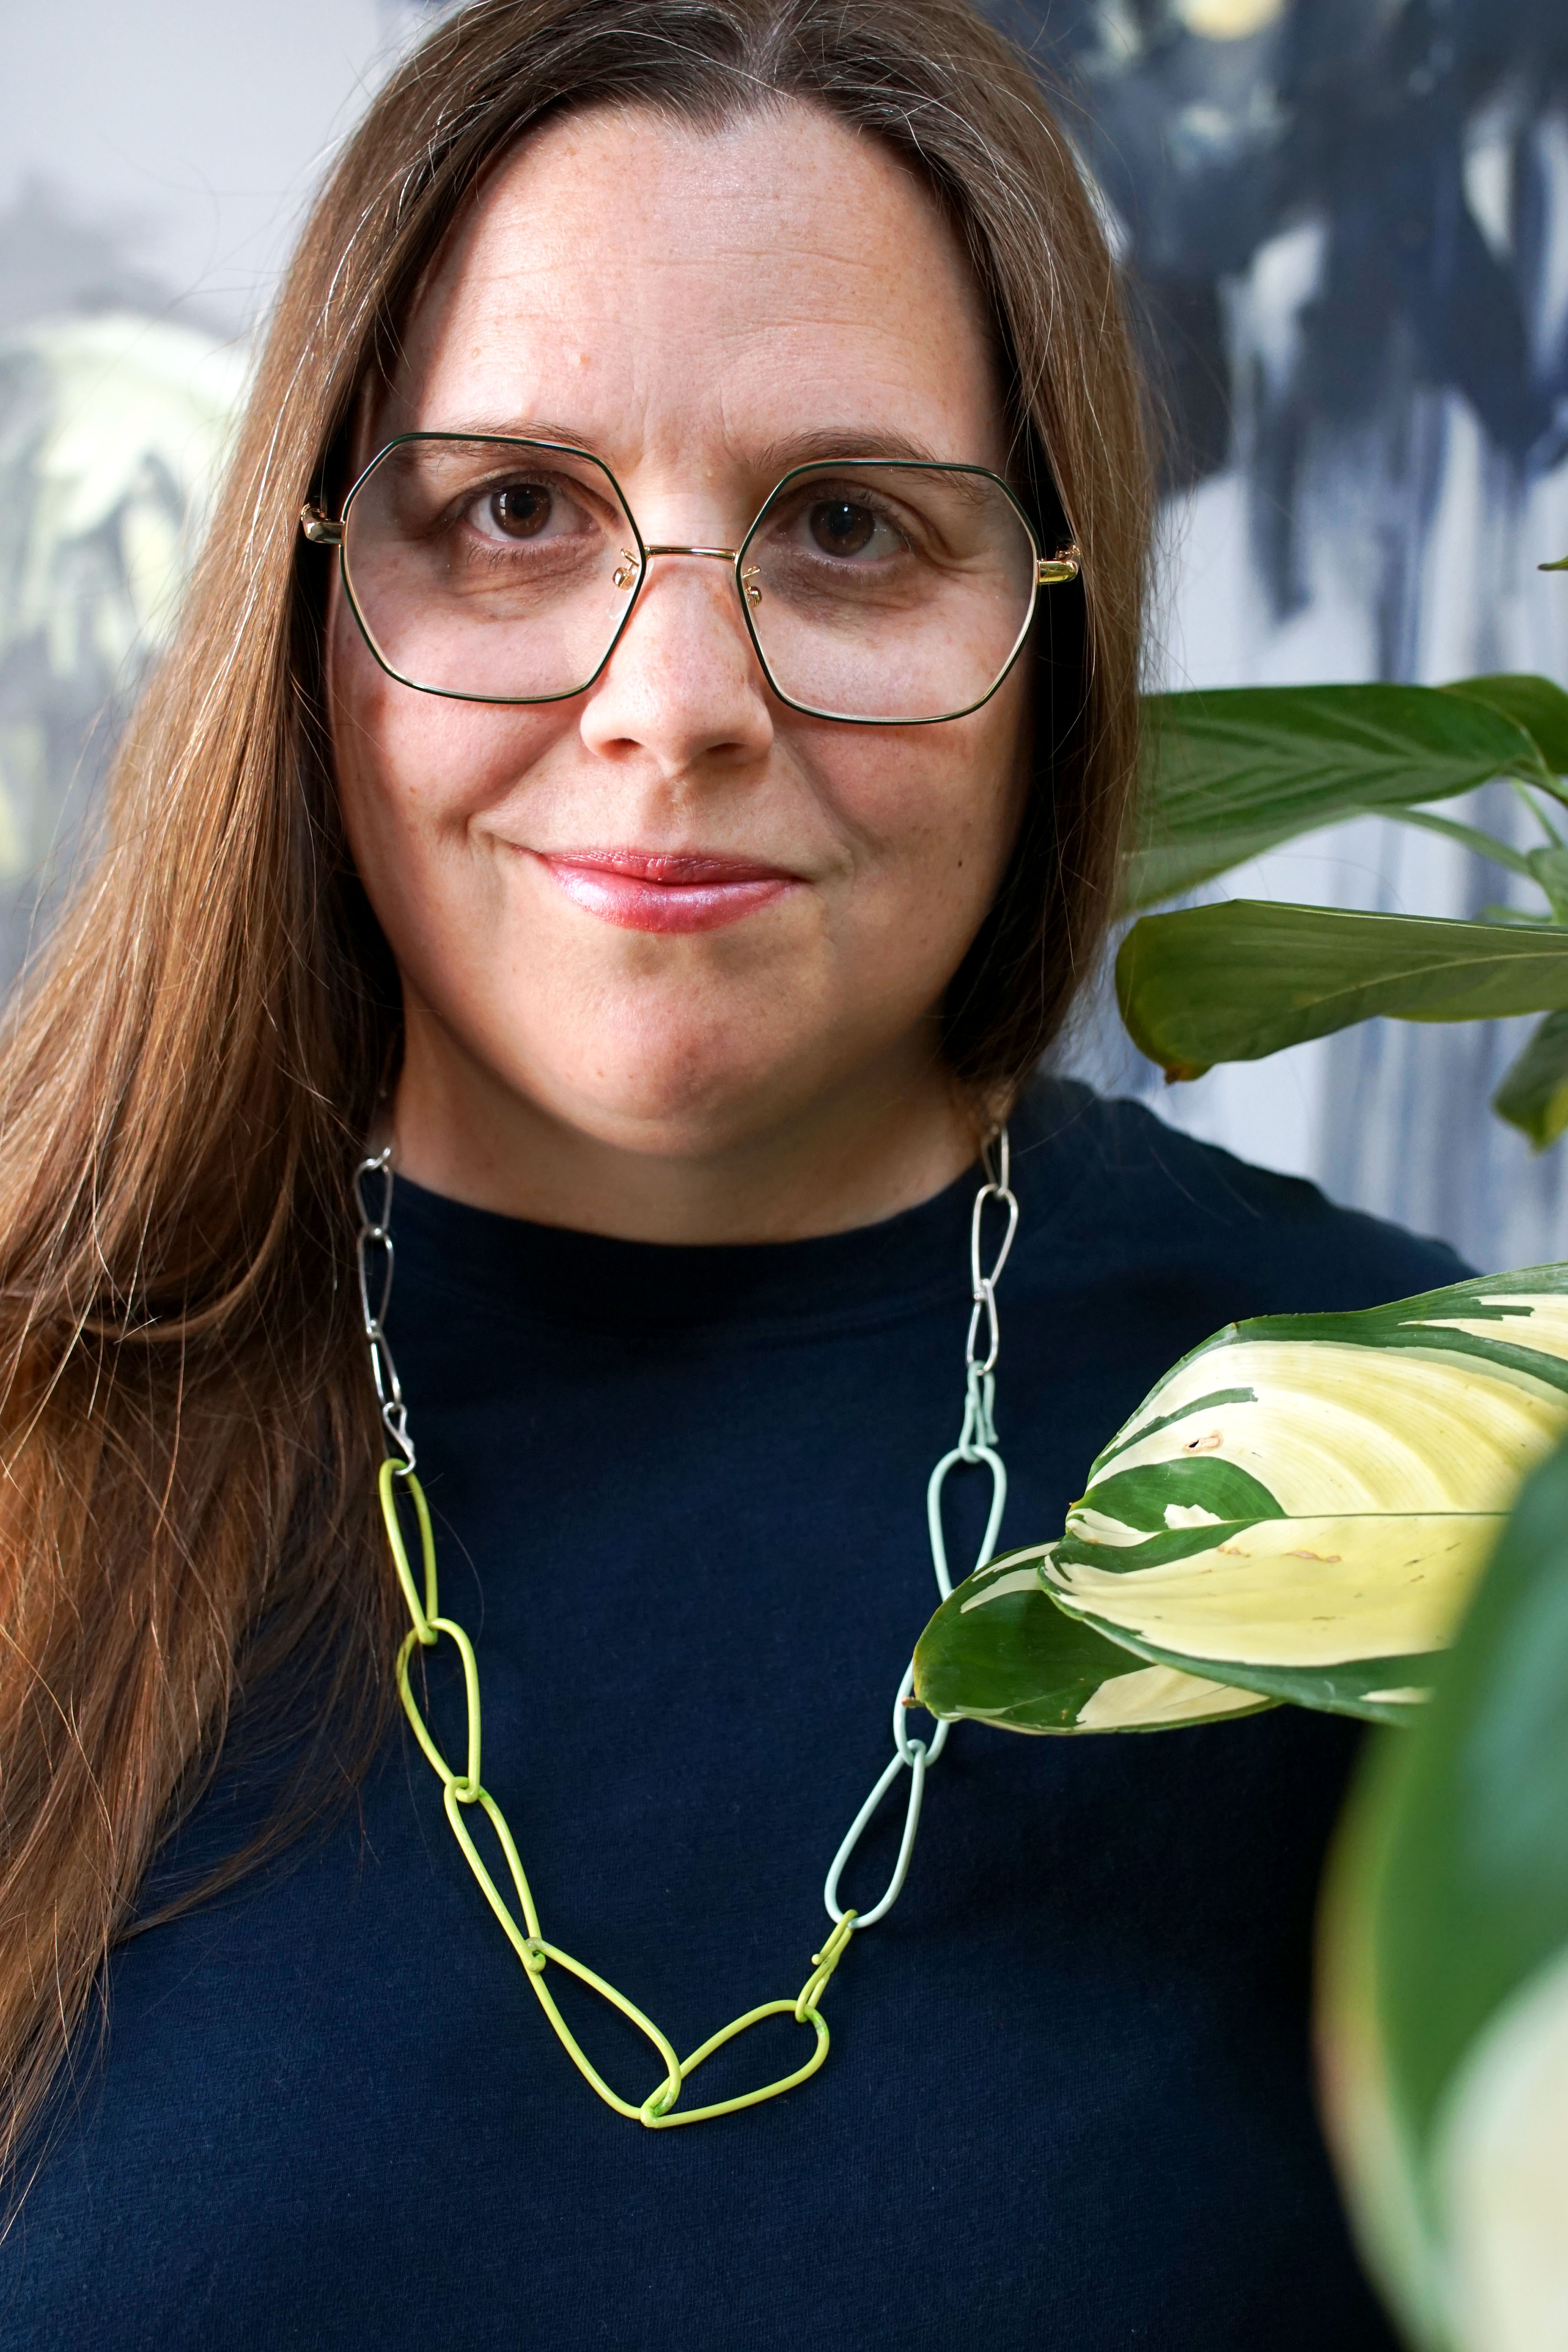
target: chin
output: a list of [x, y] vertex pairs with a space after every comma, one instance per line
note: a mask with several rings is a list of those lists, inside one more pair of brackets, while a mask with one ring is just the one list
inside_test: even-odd
[[772, 976], [766, 986], [726, 991], [719, 1004], [709, 989], [605, 991], [599, 1005], [561, 1006], [562, 1019], [544, 1028], [535, 1004], [528, 1017], [528, 1075], [524, 1088], [565, 1121], [611, 1142], [676, 1156], [724, 1147], [727, 1141], [765, 1130], [831, 1079], [831, 1036], [838, 1024], [803, 974]]
[[780, 1090], [766, 1073], [687, 1068], [665, 1072], [629, 1071], [618, 1082], [616, 1074], [606, 1070], [590, 1089], [576, 1090], [561, 1107], [572, 1125], [612, 1146], [671, 1159], [709, 1155], [769, 1127], [779, 1115]]
[[538, 1090], [556, 1117], [612, 1146], [674, 1159], [714, 1152], [771, 1128], [800, 1096], [809, 1097], [821, 1080], [813, 1056], [783, 1052], [758, 1054], [754, 1037], [749, 1051], [720, 1050], [715, 1040], [666, 1034], [651, 1043], [644, 1033], [633, 1040], [588, 1040], [570, 1066], [557, 1065]]

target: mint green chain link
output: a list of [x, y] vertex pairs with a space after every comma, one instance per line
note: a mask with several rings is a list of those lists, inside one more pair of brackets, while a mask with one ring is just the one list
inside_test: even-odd
[[[851, 1938], [857, 1914], [846, 1910], [813, 1961], [812, 1972], [796, 1998], [766, 2001], [728, 2023], [682, 2062], [665, 2034], [628, 1997], [575, 1958], [544, 1938], [529, 1884], [505, 1814], [482, 1782], [481, 1696], [476, 1656], [465, 1629], [440, 1612], [434, 1534], [427, 1502], [411, 1463], [390, 1455], [380, 1468], [379, 1493], [391, 1553], [413, 1622], [398, 1654], [396, 1673], [402, 1702], [421, 1748], [443, 1783], [445, 1815], [474, 1875], [512, 1947], [560, 2043], [589, 2084], [618, 2114], [654, 2129], [712, 2119], [765, 2103], [808, 2080], [824, 2063], [830, 2045], [829, 2030], [817, 2004]], [[643, 2033], [665, 2067], [663, 2081], [639, 2105], [619, 2096], [589, 2059], [565, 2021], [546, 1981], [546, 1969], [552, 1961], [599, 1994]], [[731, 2099], [678, 2111], [674, 2105], [685, 2082], [716, 2052], [768, 2017], [786, 2014], [815, 2030], [815, 2049], [793, 2073]], [[455, 1772], [434, 1738], [412, 1688], [409, 1669], [414, 1648], [434, 1648], [444, 1635], [455, 1643], [462, 1661], [467, 1709], [466, 1769]], [[483, 1860], [465, 1816], [476, 1805], [486, 1815], [506, 1859], [522, 1924]], [[399, 1507], [400, 1487], [413, 1502], [420, 1537], [423, 1593], [410, 1563]]]

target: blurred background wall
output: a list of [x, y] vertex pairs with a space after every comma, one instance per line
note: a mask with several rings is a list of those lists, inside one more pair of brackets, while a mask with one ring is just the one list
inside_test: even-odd
[[[1568, 580], [1533, 568], [1568, 551], [1568, 8], [1562, 0], [995, 0], [996, 12], [1071, 92], [1070, 122], [1102, 190], [1108, 225], [1139, 285], [1152, 357], [1172, 418], [1151, 683], [1184, 686], [1385, 677], [1434, 682], [1486, 669], [1538, 668], [1568, 684]], [[246, 376], [248, 345], [308, 191], [370, 90], [434, 11], [424, 0], [52, 0], [48, 10], [8, 10], [0, 106], [0, 982], [16, 971], [69, 869], [117, 726], [163, 635]], [[1068, 1050], [1100, 1083], [1145, 1094], [1162, 1117], [1259, 1160], [1313, 1176], [1335, 1197], [1445, 1234], [1483, 1265], [1568, 1255], [1566, 1147], [1536, 1158], [1486, 1108], [1521, 1024], [1436, 1027], [1383, 1023], [1169, 1091], [1125, 1044], [1102, 994]], [[1226, 878], [1224, 891], [1416, 912], [1473, 913], [1504, 894], [1504, 877], [1434, 836], [1365, 819]]]

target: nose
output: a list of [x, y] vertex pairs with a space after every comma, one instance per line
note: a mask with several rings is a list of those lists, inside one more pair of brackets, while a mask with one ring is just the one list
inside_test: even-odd
[[660, 543], [648, 547], [649, 572], [609, 664], [587, 698], [580, 724], [584, 741], [602, 757], [652, 757], [661, 775], [671, 777], [706, 766], [743, 767], [766, 756], [775, 736], [772, 703], [741, 614], [736, 590], [733, 550]]

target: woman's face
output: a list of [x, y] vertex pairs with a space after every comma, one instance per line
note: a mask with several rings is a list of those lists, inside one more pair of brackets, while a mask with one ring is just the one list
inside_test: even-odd
[[[340, 591], [330, 619], [330, 681], [337, 768], [351, 850], [402, 974], [408, 1030], [397, 1125], [467, 1132], [468, 1198], [495, 1194], [483, 1163], [522, 1113], [558, 1133], [658, 1160], [723, 1157], [838, 1105], [862, 1123], [941, 1095], [936, 1012], [998, 886], [1021, 813], [1028, 713], [1023, 664], [980, 710], [942, 725], [878, 728], [810, 719], [779, 704], [758, 670], [728, 566], [680, 555], [653, 559], [626, 631], [596, 683], [569, 701], [513, 709], [439, 698], [394, 683], [371, 658]], [[957, 244], [925, 193], [888, 154], [815, 110], [799, 104], [707, 133], [640, 111], [570, 116], [535, 137], [493, 179], [415, 308], [397, 378], [362, 427], [361, 457], [409, 430], [489, 431], [571, 442], [608, 462], [647, 541], [734, 547], [780, 473], [805, 456], [913, 452], [998, 468], [1006, 464], [1003, 418], [983, 311]]]

